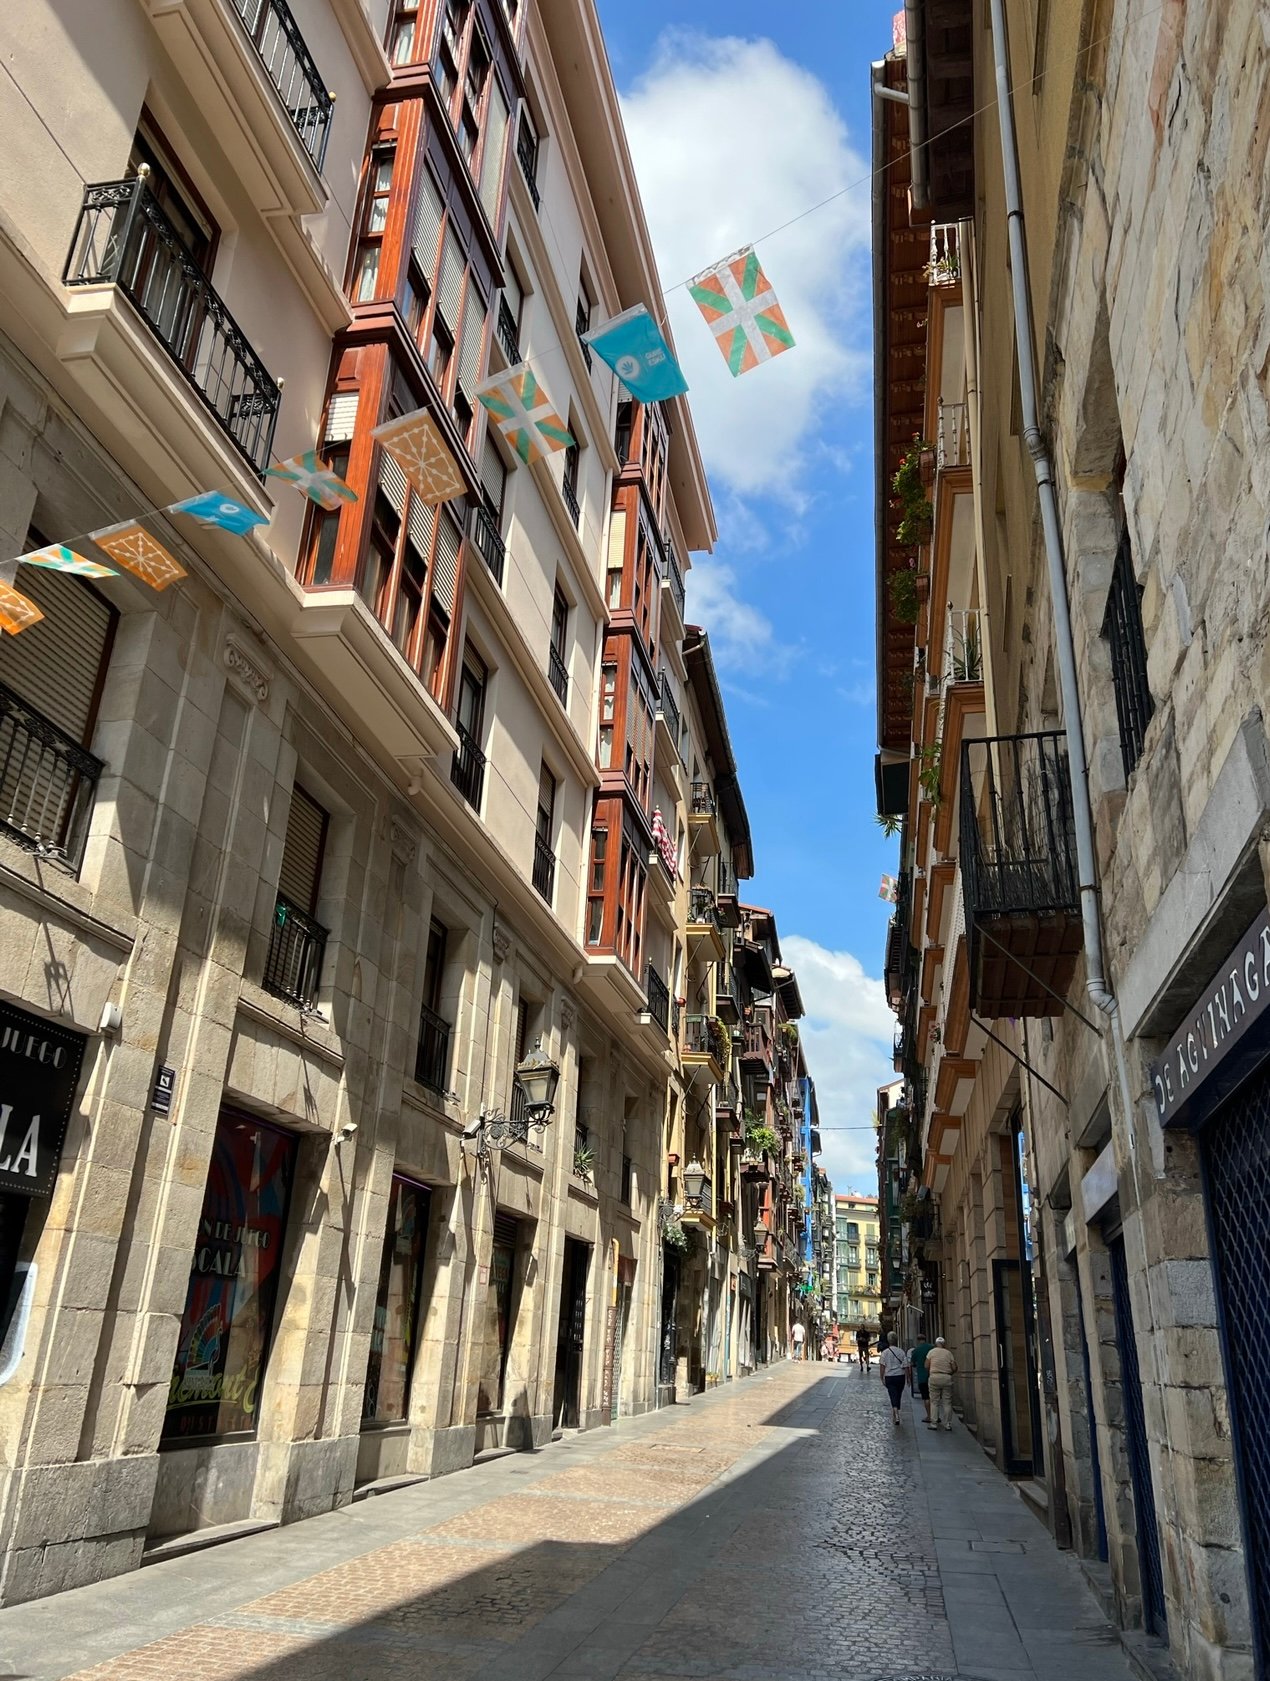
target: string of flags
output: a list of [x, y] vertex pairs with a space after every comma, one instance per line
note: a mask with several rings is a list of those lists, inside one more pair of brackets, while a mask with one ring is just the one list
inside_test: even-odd
[[[139, 518], [89, 532], [62, 544], [51, 544], [0, 564], [0, 630], [14, 636], [45, 617], [39, 606], [16, 587], [17, 569], [23, 565], [90, 578], [117, 576], [124, 569], [157, 591], [186, 576], [185, 568], [157, 537], [140, 524]], [[793, 347], [795, 341], [753, 247], [749, 245], [694, 277], [687, 286], [735, 378]], [[637, 401], [650, 404], [687, 393], [687, 380], [662, 330], [645, 305], [640, 303], [583, 334], [583, 342], [603, 360]], [[530, 365], [523, 361], [480, 383], [474, 394], [515, 456], [526, 465], [576, 443]], [[424, 408], [381, 424], [370, 434], [393, 459], [423, 501], [433, 505], [467, 495], [468, 485], [433, 415]], [[267, 467], [266, 475], [290, 485], [323, 510], [331, 513], [359, 500], [357, 492], [312, 449]], [[269, 518], [224, 492], [208, 491], [147, 513], [187, 516], [199, 524], [245, 537]], [[884, 876], [881, 897], [894, 901], [894, 881]], [[80, 553], [74, 544], [90, 545], [107, 560]], [[667, 836], [658, 842], [664, 855], [674, 847]]]

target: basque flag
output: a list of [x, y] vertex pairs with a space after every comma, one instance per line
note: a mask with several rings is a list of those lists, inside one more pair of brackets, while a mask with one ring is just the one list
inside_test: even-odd
[[584, 335], [584, 340], [611, 367], [634, 398], [643, 403], [655, 402], [686, 393], [688, 386], [677, 361], [658, 326], [644, 305], [639, 304]]

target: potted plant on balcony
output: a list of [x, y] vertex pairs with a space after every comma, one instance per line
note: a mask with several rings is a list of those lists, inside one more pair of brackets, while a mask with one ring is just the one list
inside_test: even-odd
[[573, 1173], [585, 1182], [591, 1182], [595, 1161], [595, 1151], [590, 1145], [580, 1144], [575, 1147], [573, 1162]]
[[746, 1155], [757, 1157], [765, 1153], [774, 1153], [779, 1147], [779, 1138], [777, 1132], [768, 1125], [760, 1123], [748, 1126], [745, 1138]]
[[920, 788], [931, 805], [937, 808], [941, 802], [941, 745], [937, 742], [920, 750], [918, 780]]
[[781, 1024], [780, 1030], [783, 1043], [791, 1051], [796, 1050], [799, 1044], [800, 1035], [798, 1025], [790, 1020]]
[[677, 1216], [672, 1216], [665, 1221], [662, 1230], [663, 1241], [666, 1246], [681, 1253], [686, 1252], [689, 1247], [689, 1239], [688, 1234]]
[[923, 464], [926, 460], [933, 467], [932, 446], [917, 433], [892, 480], [894, 503], [901, 511], [901, 519], [896, 532], [896, 540], [903, 547], [917, 547], [929, 540], [933, 526], [933, 507], [927, 495]]
[[897, 621], [905, 625], [916, 624], [920, 607], [916, 567], [910, 564], [891, 574], [888, 580], [888, 589], [892, 610]]

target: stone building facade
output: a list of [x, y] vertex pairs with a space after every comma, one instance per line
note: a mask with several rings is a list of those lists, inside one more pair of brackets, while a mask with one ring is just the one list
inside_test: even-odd
[[[651, 977], [651, 774], [645, 780], [630, 877], [597, 869], [597, 802], [606, 780], [604, 650], [644, 563], [613, 536], [624, 480], [642, 494], [618, 384], [580, 340], [589, 322], [656, 296], [656, 273], [593, 5], [267, 3], [254, 36], [221, 0], [146, 10], [120, 0], [104, 9], [29, 8], [0, 27], [11, 72], [4, 110], [14, 163], [0, 190], [0, 524], [11, 557], [139, 518], [188, 574], [160, 594], [127, 572], [93, 581], [22, 567], [17, 581], [45, 618], [0, 644], [0, 1036], [6, 1061], [0, 1263], [10, 1300], [0, 1359], [0, 1597], [8, 1604], [127, 1569], [176, 1536], [212, 1538], [328, 1510], [387, 1480], [453, 1471], [490, 1446], [526, 1447], [657, 1404], [670, 1092], [684, 1083], [665, 979], [691, 946], [687, 892], [670, 883]], [[714, 523], [686, 403], [668, 405], [648, 641], [684, 670], [682, 573]], [[550, 361], [549, 389], [576, 447], [526, 468], [486, 435], [474, 383], [519, 356]], [[377, 423], [418, 406], [431, 416], [467, 487], [463, 500], [429, 508], [396, 475], [371, 435]], [[316, 445], [359, 494], [357, 503], [319, 511], [264, 469]], [[515, 1072], [538, 1046], [560, 1076], [546, 1126], [530, 1127]], [[210, 489], [257, 517], [249, 534], [170, 510]], [[692, 788], [683, 768], [664, 767], [667, 820], [687, 838]], [[619, 903], [634, 916], [626, 945], [609, 938]], [[702, 786], [736, 769], [703, 752]], [[747, 1369], [731, 1341], [718, 1378]]]
[[[904, 881], [887, 975], [903, 1026], [905, 1166], [939, 1204], [927, 1251], [945, 1329], [963, 1362], [958, 1405], [1005, 1469], [1043, 1483], [1050, 1523], [1104, 1578], [1124, 1624], [1168, 1645], [1180, 1674], [1227, 1678], [1261, 1674], [1270, 1658], [1266, 1475], [1255, 1373], [1268, 1328], [1261, 1242], [1267, 1211], [1264, 1033], [1267, 796], [1264, 668], [1266, 497], [1259, 457], [1270, 418], [1263, 381], [1265, 32], [1256, 6], [1168, 6], [1144, 15], [1130, 6], [950, 8], [930, 0], [906, 50], [924, 55], [928, 144], [911, 206], [883, 205], [891, 431], [879, 452], [881, 633], [880, 808], [902, 817]], [[1038, 426], [1030, 437], [998, 114], [990, 100], [1000, 45], [1012, 85]], [[893, 480], [918, 432], [913, 618], [898, 613], [890, 575], [908, 567]], [[874, 138], [904, 152], [909, 112], [881, 99]], [[1096, 887], [1103, 974], [1081, 923], [1082, 888]], [[1056, 519], [1047, 532], [1038, 496], [1039, 452], [1052, 462]], [[1062, 674], [1063, 606], [1070, 607], [1078, 716]], [[1087, 770], [1093, 870], [1082, 876], [1078, 840]], [[906, 96], [905, 63], [892, 57], [874, 79]], [[907, 363], [905, 284], [920, 294]], [[964, 144], [949, 116], [957, 98], [974, 114]], [[967, 659], [965, 614], [974, 613], [974, 660]], [[1065, 585], [1056, 612], [1050, 557]]]

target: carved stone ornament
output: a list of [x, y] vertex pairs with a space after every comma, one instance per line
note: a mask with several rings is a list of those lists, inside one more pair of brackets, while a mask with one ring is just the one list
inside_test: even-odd
[[501, 964], [505, 961], [511, 948], [511, 935], [504, 925], [495, 921], [492, 931], [492, 945], [495, 961]]
[[569, 997], [563, 997], [560, 1002], [560, 1022], [562, 1030], [567, 1033], [572, 1029], [576, 1020], [576, 1006], [574, 1000]]
[[394, 812], [390, 817], [389, 832], [392, 854], [396, 860], [406, 865], [412, 864], [416, 855], [418, 843], [418, 837], [416, 831]]
[[228, 672], [257, 703], [264, 704], [268, 699], [270, 682], [267, 674], [233, 637], [226, 639], [223, 655], [224, 664]]

